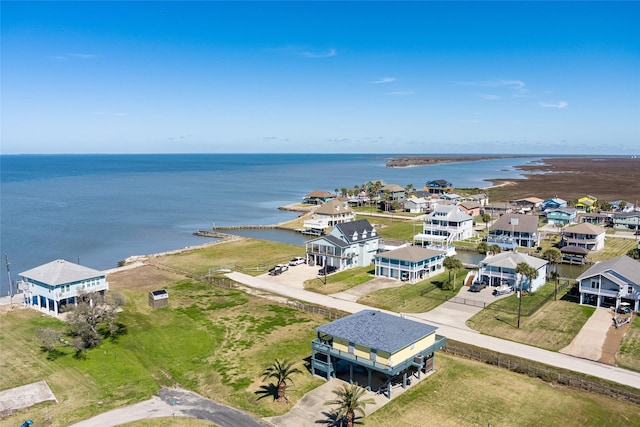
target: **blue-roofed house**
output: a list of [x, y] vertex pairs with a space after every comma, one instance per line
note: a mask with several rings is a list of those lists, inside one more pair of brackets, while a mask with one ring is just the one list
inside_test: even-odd
[[565, 208], [568, 206], [567, 201], [556, 197], [553, 198], [549, 199], [548, 199], [542, 202], [541, 206], [541, 210], [554, 209], [561, 208]]
[[577, 211], [575, 208], [567, 207], [561, 208], [549, 208], [545, 210], [545, 214], [547, 219], [548, 224], [563, 225], [574, 224], [577, 220]]
[[306, 257], [308, 262], [321, 266], [335, 267], [339, 270], [355, 267], [363, 267], [372, 264], [380, 245], [380, 237], [373, 226], [366, 220], [357, 220], [338, 224], [326, 235], [306, 242]]
[[409, 385], [411, 376], [430, 372], [434, 370], [434, 353], [446, 344], [446, 337], [435, 334], [438, 327], [375, 310], [364, 310], [316, 328], [317, 338], [312, 341], [311, 371], [313, 375], [320, 372], [328, 379], [347, 375], [350, 382], [354, 381], [354, 373], [360, 372], [366, 375], [366, 380], [359, 382], [369, 390], [375, 389], [386, 394], [390, 398], [393, 385], [400, 384], [405, 388]]

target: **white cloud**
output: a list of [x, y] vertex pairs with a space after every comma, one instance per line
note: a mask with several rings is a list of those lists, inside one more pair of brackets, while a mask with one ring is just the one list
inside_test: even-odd
[[369, 82], [371, 84], [383, 84], [393, 82], [397, 80], [396, 78], [392, 77], [383, 77], [379, 79]]
[[560, 101], [556, 103], [552, 103], [540, 102], [539, 105], [540, 107], [545, 108], [554, 108], [563, 109], [568, 107], [568, 102], [564, 101]]
[[328, 52], [320, 53], [305, 51], [300, 53], [300, 56], [308, 58], [325, 58], [332, 57], [337, 55], [337, 53], [336, 49], [332, 48], [327, 51]]
[[393, 96], [409, 96], [414, 94], [414, 92], [410, 90], [398, 90], [400, 91], [395, 91], [389, 92], [386, 94]]
[[501, 97], [497, 95], [489, 94], [482, 94], [484, 95], [480, 95], [483, 99], [492, 101], [501, 99]]
[[102, 56], [97, 54], [77, 53], [66, 53], [68, 54], [57, 55], [53, 55], [49, 57], [53, 59], [60, 61], [64, 61], [72, 59], [81, 59], [79, 60], [93, 59], [101, 57]]

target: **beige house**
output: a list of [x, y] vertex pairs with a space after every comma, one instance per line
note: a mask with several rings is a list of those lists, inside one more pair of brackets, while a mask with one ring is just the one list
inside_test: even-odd
[[342, 223], [354, 221], [356, 216], [352, 208], [338, 199], [334, 199], [320, 205], [313, 213], [311, 219], [304, 221], [304, 228], [316, 231], [323, 231], [326, 229]]

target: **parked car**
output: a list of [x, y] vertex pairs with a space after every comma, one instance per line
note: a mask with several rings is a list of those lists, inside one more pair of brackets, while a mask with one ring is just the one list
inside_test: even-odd
[[483, 289], [487, 287], [488, 285], [486, 282], [482, 281], [480, 282], [475, 282], [469, 287], [469, 291], [472, 292], [479, 292]]
[[275, 276], [280, 274], [287, 270], [288, 270], [288, 266], [284, 264], [278, 264], [269, 270], [269, 275]]
[[269, 275], [271, 275], [273, 276], [281, 274], [282, 272], [281, 268], [277, 265], [273, 267], [269, 270]]
[[320, 268], [320, 269], [318, 273], [320, 275], [330, 274], [338, 270], [338, 267], [334, 266], [327, 266]]
[[294, 257], [289, 263], [290, 266], [294, 266], [306, 263], [306, 261], [304, 257]]

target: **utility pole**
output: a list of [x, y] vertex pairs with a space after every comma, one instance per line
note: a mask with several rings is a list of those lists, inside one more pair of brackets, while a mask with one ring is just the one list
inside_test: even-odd
[[5, 254], [5, 259], [8, 277], [9, 285], [10, 306], [12, 309], [13, 307], [13, 289], [10, 272], [10, 265], [7, 254]]
[[522, 284], [523, 280], [521, 277], [520, 282], [520, 284], [518, 292], [518, 298], [519, 302], [518, 307], [518, 311], [517, 328], [520, 328], [521, 309], [522, 295]]

